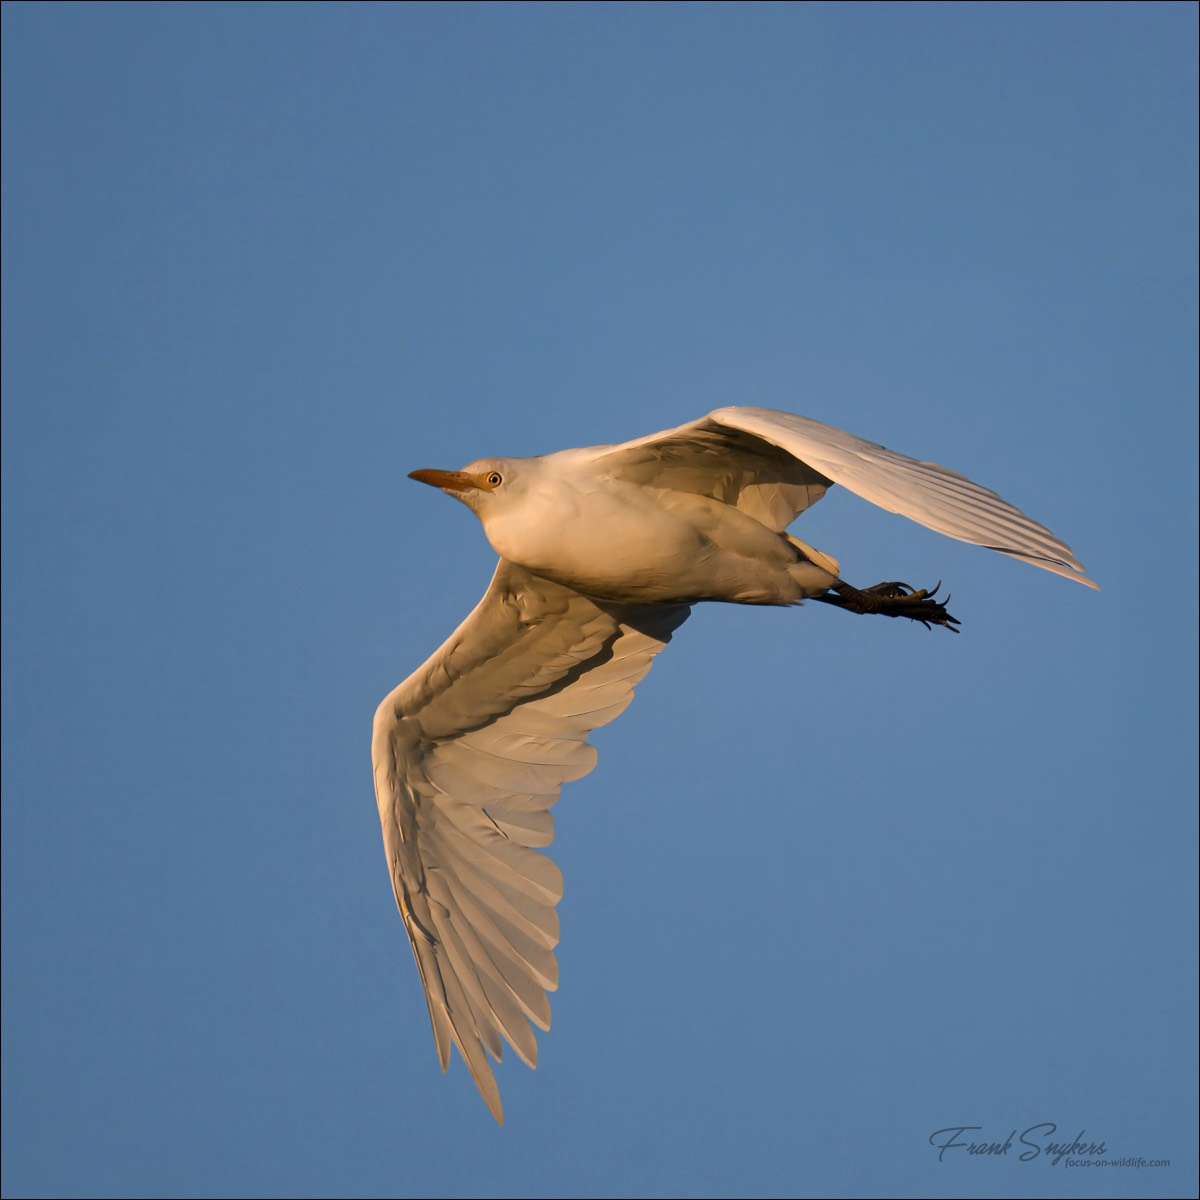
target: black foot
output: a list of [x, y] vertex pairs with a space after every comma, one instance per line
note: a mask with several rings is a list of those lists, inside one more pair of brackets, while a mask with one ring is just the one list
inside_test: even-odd
[[959, 631], [953, 627], [961, 623], [946, 611], [945, 604], [935, 598], [941, 585], [940, 581], [931, 591], [912, 589], [909, 585], [898, 582], [886, 582], [867, 589], [860, 590], [841, 582], [828, 593], [815, 599], [860, 614], [876, 614], [891, 617], [904, 617], [922, 623], [927, 629], [937, 624], [954, 633]]

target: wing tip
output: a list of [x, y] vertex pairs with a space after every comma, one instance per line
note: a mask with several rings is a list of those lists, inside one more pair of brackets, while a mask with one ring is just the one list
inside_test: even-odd
[[1102, 590], [1099, 584], [1084, 574], [1085, 567], [1075, 559], [1066, 560], [1041, 556], [996, 545], [985, 545], [984, 547], [1050, 572], [1098, 591]]

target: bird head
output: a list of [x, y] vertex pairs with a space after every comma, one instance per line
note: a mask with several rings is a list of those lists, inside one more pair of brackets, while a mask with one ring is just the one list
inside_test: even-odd
[[512, 461], [504, 459], [484, 459], [475, 461], [458, 471], [448, 471], [436, 469], [423, 469], [410, 472], [409, 478], [436, 487], [462, 502], [478, 514], [496, 500], [515, 489], [517, 472]]

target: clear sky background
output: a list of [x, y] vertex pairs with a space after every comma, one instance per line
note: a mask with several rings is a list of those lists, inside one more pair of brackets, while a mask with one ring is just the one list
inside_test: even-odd
[[[1189, 1196], [1195, 1194], [1196, 8], [1193, 4], [71, 5], [4, 4], [3, 1190], [6, 1196]], [[946, 581], [962, 636], [810, 606], [795, 611], [702, 607], [657, 662], [627, 714], [597, 735], [598, 770], [564, 790], [554, 855], [566, 874], [559, 993], [536, 1073], [515, 1061], [498, 1069], [509, 1123], [494, 1125], [457, 1057], [444, 1079], [382, 854], [368, 755], [374, 705], [441, 643], [483, 592], [495, 558], [468, 511], [404, 477], [409, 470], [633, 438], [739, 402], [797, 411], [968, 473], [1069, 541], [1103, 592], [934, 535], [836, 490], [795, 527], [858, 583]], [[1042, 1123], [1170, 1167], [1078, 1169], [934, 1150], [931, 1132], [974, 1124], [991, 1141]]]

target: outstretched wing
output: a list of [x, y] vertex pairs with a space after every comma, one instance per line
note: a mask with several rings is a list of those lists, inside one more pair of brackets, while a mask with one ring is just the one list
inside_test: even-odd
[[773, 528], [781, 530], [836, 483], [879, 506], [953, 538], [995, 550], [1095, 588], [1066, 543], [993, 492], [938, 464], [915, 460], [822, 423], [788, 413], [757, 407], [726, 407], [688, 425], [616, 446], [597, 448], [597, 458], [617, 475], [644, 484], [704, 494], [738, 507]]
[[482, 601], [442, 647], [382, 702], [375, 717], [372, 749], [376, 792], [389, 871], [424, 987], [441, 1065], [448, 1067], [451, 1041], [457, 1045], [494, 1117], [502, 1122], [501, 1101], [485, 1049], [499, 1062], [504, 1038], [530, 1067], [536, 1066], [537, 1046], [531, 1023], [548, 1030], [551, 1013], [546, 993], [557, 987], [557, 903], [562, 894], [561, 872], [539, 849], [553, 841], [552, 814], [562, 784], [590, 772], [597, 757], [586, 736], [621, 713], [654, 657], [689, 613], [687, 606], [639, 606], [599, 603], [502, 560]]

